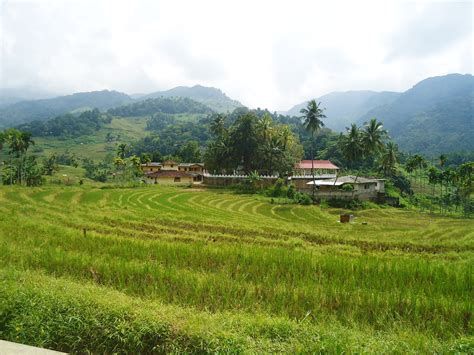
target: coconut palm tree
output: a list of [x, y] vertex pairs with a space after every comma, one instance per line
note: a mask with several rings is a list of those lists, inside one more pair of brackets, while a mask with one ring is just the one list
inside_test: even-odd
[[350, 128], [346, 128], [346, 134], [341, 136], [340, 147], [341, 151], [344, 157], [349, 163], [351, 170], [354, 166], [354, 163], [361, 159], [364, 155], [365, 150], [362, 144], [361, 137], [361, 133], [359, 128], [356, 124], [352, 124]]
[[443, 169], [447, 161], [447, 159], [446, 155], [442, 154], [438, 157], [439, 165], [440, 166], [442, 170]]
[[[363, 158], [364, 154], [364, 148], [362, 144], [360, 128], [357, 125], [353, 123], [350, 128], [346, 128], [346, 134], [341, 136], [340, 147], [341, 151], [344, 157], [349, 163], [351, 170], [354, 166], [355, 162], [356, 162]], [[358, 171], [355, 178], [354, 182], [357, 182], [359, 171]]]
[[379, 169], [387, 176], [391, 176], [395, 173], [396, 169], [398, 149], [398, 147], [393, 141], [389, 141], [382, 152], [381, 157], [379, 161]]
[[361, 140], [365, 154], [368, 155], [381, 152], [385, 148], [384, 141], [387, 137], [387, 131], [383, 127], [382, 123], [377, 121], [377, 119], [373, 118], [368, 122], [364, 124], [364, 129], [361, 133]]
[[221, 136], [225, 128], [225, 124], [226, 116], [222, 114], [217, 114], [210, 124], [210, 130], [213, 134], [217, 136]]
[[128, 150], [128, 145], [124, 143], [122, 143], [118, 145], [117, 150], [117, 156], [123, 160], [124, 159], [125, 159], [126, 154]]
[[432, 194], [434, 197], [436, 185], [438, 182], [439, 184], [441, 171], [435, 167], [433, 166], [432, 165], [428, 171], [428, 178], [430, 185], [431, 183], [433, 187]]
[[14, 153], [18, 160], [18, 181], [21, 185], [22, 181], [23, 159], [30, 146], [36, 144], [32, 139], [32, 134], [29, 132], [25, 132], [19, 131], [15, 129], [12, 129], [7, 132], [7, 138], [10, 150], [10, 154]]
[[258, 120], [256, 124], [256, 128], [264, 142], [266, 142], [271, 133], [272, 129], [272, 124], [273, 122], [271, 116], [267, 113], [266, 113]]
[[304, 116], [300, 117], [303, 119], [303, 125], [307, 131], [311, 133], [311, 165], [311, 171], [313, 184], [312, 187], [312, 192], [313, 202], [315, 199], [315, 190], [314, 161], [314, 136], [324, 125], [323, 119], [327, 117], [324, 114], [324, 109], [320, 107], [321, 103], [317, 103], [314, 99], [308, 102], [306, 108], [301, 109], [300, 113]]
[[[6, 141], [6, 136], [4, 132], [0, 132], [0, 157], [4, 145]], [[1, 171], [2, 163], [0, 160], [0, 181], [1, 183], [2, 176]]]

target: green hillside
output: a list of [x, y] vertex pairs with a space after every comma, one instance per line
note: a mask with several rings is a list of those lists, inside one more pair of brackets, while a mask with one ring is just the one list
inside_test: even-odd
[[400, 144], [401, 149], [415, 153], [420, 153], [431, 156], [441, 153], [460, 151], [474, 151], [474, 79], [472, 75], [451, 74], [445, 76], [429, 78], [422, 81], [404, 93], [392, 103], [373, 109], [360, 118], [359, 124], [373, 117], [381, 120], [389, 131], [392, 138]]
[[145, 95], [140, 95], [137, 99], [142, 100], [151, 98], [168, 97], [184, 97], [192, 99], [205, 105], [218, 112], [231, 112], [236, 108], [244, 106], [239, 102], [230, 98], [219, 89], [211, 87], [205, 87], [200, 85], [196, 85], [192, 87], [181, 86], [169, 90], [156, 92]]
[[[143, 117], [133, 118], [125, 118], [113, 117], [110, 123], [106, 124], [98, 130], [86, 136], [81, 136], [73, 138], [65, 137], [33, 137], [35, 144], [33, 151], [38, 155], [49, 155], [53, 153], [61, 154], [67, 151], [81, 158], [89, 158], [95, 160], [101, 160], [105, 158], [108, 152], [115, 152], [118, 143], [129, 143], [141, 138], [149, 133], [145, 131], [147, 118]], [[110, 140], [106, 139], [108, 134], [113, 138]]]
[[338, 224], [339, 210], [325, 209], [318, 206], [280, 205], [254, 195], [238, 195], [226, 191], [154, 186], [130, 189], [90, 188], [87, 183], [81, 187], [54, 186], [39, 188], [5, 187], [0, 190], [0, 217], [0, 241], [0, 335], [2, 339], [74, 353], [436, 353], [472, 353], [474, 342], [472, 335], [473, 221], [432, 216], [394, 208], [379, 208], [357, 212], [354, 224]]
[[[325, 109], [325, 114], [327, 117], [324, 121], [326, 126], [331, 129], [337, 131], [343, 131], [352, 123], [358, 119], [368, 111], [374, 108], [394, 101], [400, 94], [395, 92], [354, 91], [346, 92], [333, 92], [316, 99]], [[304, 102], [295, 106], [284, 114], [292, 116], [300, 116], [300, 110], [306, 106], [307, 102]]]
[[132, 100], [128, 95], [115, 91], [104, 90], [104, 91], [87, 92], [47, 99], [28, 101], [23, 101], [8, 105], [0, 108], [0, 127], [13, 126], [36, 120], [45, 120], [73, 111], [82, 111], [91, 108], [96, 108], [100, 110], [106, 110], [110, 108], [119, 106]]

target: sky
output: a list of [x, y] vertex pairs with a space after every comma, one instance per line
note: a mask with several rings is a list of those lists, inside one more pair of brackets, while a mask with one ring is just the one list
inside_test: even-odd
[[335, 91], [362, 90], [377, 90], [404, 91], [428, 77], [453, 73], [473, 73], [473, 1], [344, 1], [188, 0], [133, 0], [126, 1], [90, 0], [0, 0], [0, 88], [33, 87], [60, 94], [107, 89], [121, 91], [129, 94], [159, 91], [182, 85], [191, 86], [197, 84], [219, 88], [229, 96], [252, 108], [260, 107], [272, 110], [286, 110], [303, 101]]

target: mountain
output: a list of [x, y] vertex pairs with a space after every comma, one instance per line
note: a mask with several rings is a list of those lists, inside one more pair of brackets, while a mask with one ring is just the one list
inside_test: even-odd
[[[346, 92], [333, 92], [315, 99], [325, 108], [325, 114], [327, 117], [324, 121], [327, 127], [337, 131], [343, 131], [350, 123], [354, 122], [368, 111], [376, 107], [393, 102], [400, 96], [400, 93], [394, 92], [357, 91], [348, 91]], [[300, 116], [300, 110], [306, 106], [307, 102], [304, 102], [295, 106], [283, 114], [293, 116]]]
[[201, 103], [218, 112], [230, 112], [239, 107], [244, 106], [239, 102], [230, 98], [219, 89], [211, 87], [207, 87], [199, 85], [196, 85], [192, 87], [180, 86], [169, 90], [156, 92], [144, 95], [138, 94], [133, 95], [134, 99], [143, 100], [151, 98], [168, 97], [186, 97]]
[[154, 115], [158, 113], [169, 114], [210, 114], [215, 112], [207, 106], [199, 102], [186, 97], [172, 97], [166, 97], [148, 98], [144, 100], [136, 101], [132, 103], [114, 108], [109, 109], [108, 111], [111, 115], [125, 117], [136, 117], [150, 115]]
[[69, 112], [76, 111], [83, 111], [87, 109], [96, 108], [104, 110], [122, 105], [132, 101], [128, 95], [115, 91], [102, 90], [104, 91], [85, 92], [48, 99], [29, 101], [23, 101], [8, 105], [0, 108], [0, 126], [10, 126], [36, 120], [45, 120]]
[[34, 87], [24, 86], [25, 87], [20, 87], [0, 88], [0, 107], [16, 103], [21, 101], [32, 100], [45, 99], [54, 97], [58, 96], [48, 91]]
[[444, 76], [434, 77], [423, 80], [405, 92], [392, 102], [375, 108], [360, 117], [358, 121], [359, 125], [373, 117], [383, 122], [392, 137], [404, 151], [429, 155], [459, 151], [474, 151], [474, 77], [469, 74], [450, 74]]

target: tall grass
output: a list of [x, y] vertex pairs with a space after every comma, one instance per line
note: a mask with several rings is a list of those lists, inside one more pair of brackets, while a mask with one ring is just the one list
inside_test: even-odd
[[[388, 332], [405, 345], [401, 332], [422, 335], [422, 339], [431, 339], [434, 349], [444, 349], [472, 335], [473, 263], [473, 221], [416, 215], [393, 209], [380, 209], [362, 212], [354, 225], [337, 224], [337, 210], [322, 210], [317, 207], [292, 206], [283, 208], [248, 197], [242, 197], [224, 192], [206, 192], [166, 187], [137, 189], [98, 190], [83, 188], [47, 188], [30, 190], [15, 188], [0, 190], [0, 266], [20, 270], [40, 270], [51, 283], [58, 277], [66, 277], [78, 283], [94, 283], [122, 292], [132, 299], [136, 297], [211, 313], [250, 317], [255, 312], [271, 319], [286, 319], [307, 329], [335, 324], [350, 332]], [[345, 337], [340, 350], [362, 345]], [[428, 349], [430, 344], [418, 344], [411, 338], [408, 347]], [[20, 292], [23, 286], [10, 280], [7, 286]], [[227, 349], [247, 349], [250, 344], [240, 347]]]

